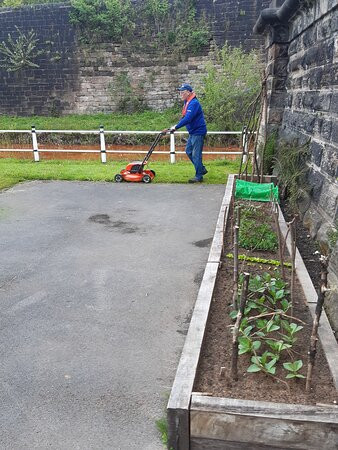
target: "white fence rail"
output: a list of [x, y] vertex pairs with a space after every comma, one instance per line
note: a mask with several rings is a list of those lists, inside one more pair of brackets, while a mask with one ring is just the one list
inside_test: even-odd
[[[31, 130], [0, 130], [0, 134], [31, 134], [32, 148], [0, 148], [0, 152], [32, 152], [35, 163], [40, 161], [40, 152], [69, 153], [99, 153], [102, 163], [107, 163], [107, 153], [132, 154], [146, 154], [148, 150], [129, 150], [121, 149], [115, 150], [106, 148], [106, 135], [156, 135], [160, 132], [158, 131], [105, 130], [102, 125], [99, 130], [37, 130], [33, 125]], [[100, 149], [55, 149], [39, 149], [38, 138], [38, 134], [64, 134], [99, 135]], [[176, 163], [176, 154], [185, 154], [185, 151], [176, 151], [176, 146], [175, 135], [187, 135], [187, 132], [170, 133], [169, 157], [171, 163]], [[245, 132], [237, 131], [210, 131], [207, 135], [242, 135], [242, 144], [245, 150], [245, 155], [248, 156], [247, 136]], [[203, 155], [240, 155], [243, 153], [239, 151], [226, 152], [221, 151], [204, 151]], [[165, 152], [154, 150], [154, 154], [162, 154]]]

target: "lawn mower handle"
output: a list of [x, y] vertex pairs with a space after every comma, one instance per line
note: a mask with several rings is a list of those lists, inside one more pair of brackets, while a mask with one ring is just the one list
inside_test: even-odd
[[144, 166], [148, 161], [151, 155], [161, 138], [163, 136], [167, 133], [163, 131], [161, 131], [156, 135], [155, 139], [152, 144], [149, 150], [143, 160], [139, 171], [141, 173], [144, 167]]

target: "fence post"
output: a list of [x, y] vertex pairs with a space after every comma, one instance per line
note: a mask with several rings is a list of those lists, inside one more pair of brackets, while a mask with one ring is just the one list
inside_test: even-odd
[[104, 127], [102, 124], [100, 127], [100, 141], [101, 157], [101, 161], [102, 163], [106, 163], [106, 149], [104, 131]]
[[175, 151], [175, 141], [174, 132], [170, 132], [170, 160], [171, 164], [174, 164], [176, 162]]
[[242, 139], [242, 143], [244, 152], [243, 159], [243, 164], [246, 164], [248, 159], [248, 138], [247, 127], [244, 127], [243, 130]]
[[36, 129], [34, 125], [31, 128], [32, 139], [33, 153], [35, 163], [40, 161], [38, 149], [38, 145], [37, 138]]

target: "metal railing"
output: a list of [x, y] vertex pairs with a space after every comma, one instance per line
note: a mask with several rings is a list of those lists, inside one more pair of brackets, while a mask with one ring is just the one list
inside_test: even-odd
[[[143, 154], [148, 152], [141, 150], [127, 150], [123, 149], [119, 150], [107, 149], [105, 135], [158, 135], [158, 131], [104, 130], [103, 125], [97, 130], [37, 130], [34, 125], [30, 130], [0, 130], [0, 134], [31, 134], [32, 148], [28, 149], [24, 148], [19, 149], [5, 148], [0, 148], [0, 152], [32, 152], [35, 163], [40, 161], [40, 152], [69, 153], [99, 153], [102, 163], [107, 163], [107, 153], [132, 154]], [[46, 149], [44, 148], [39, 150], [38, 137], [39, 134], [90, 134], [99, 135], [100, 149]], [[242, 135], [242, 146], [244, 149], [244, 154], [248, 156], [248, 141], [245, 130], [243, 131], [210, 131], [207, 135]], [[185, 151], [176, 151], [175, 135], [184, 135], [189, 134], [186, 132], [170, 133], [169, 157], [171, 163], [176, 163], [176, 154], [185, 154]], [[203, 151], [203, 155], [241, 155], [243, 151], [232, 151], [228, 152], [220, 151]], [[153, 151], [154, 154], [163, 154], [163, 151]]]

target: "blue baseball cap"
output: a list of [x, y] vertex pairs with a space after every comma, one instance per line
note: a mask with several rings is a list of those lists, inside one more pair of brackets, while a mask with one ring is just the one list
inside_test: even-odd
[[183, 83], [178, 89], [179, 91], [183, 91], [186, 90], [192, 92], [193, 90], [191, 86], [192, 85], [186, 84], [188, 83]]

